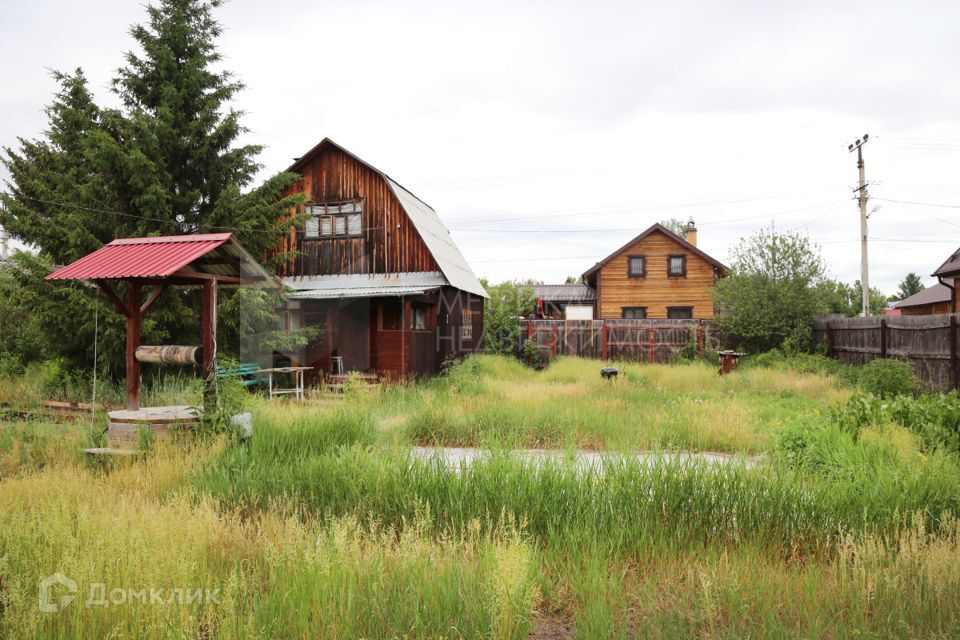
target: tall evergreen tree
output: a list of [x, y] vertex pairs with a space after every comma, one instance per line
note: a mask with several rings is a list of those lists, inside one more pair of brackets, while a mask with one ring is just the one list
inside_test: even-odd
[[[239, 143], [246, 130], [241, 123], [242, 112], [230, 106], [244, 86], [229, 72], [216, 70], [222, 58], [214, 43], [222, 30], [213, 15], [221, 0], [162, 0], [147, 8], [147, 23], [130, 28], [139, 49], [125, 54], [125, 65], [118, 69], [111, 87], [122, 103], [119, 109], [106, 109], [96, 106], [81, 69], [72, 74], [54, 73], [60, 87], [47, 111], [50, 127], [39, 140], [19, 140], [19, 149], [4, 149], [2, 161], [10, 173], [0, 222], [13, 236], [38, 252], [18, 260], [21, 286], [31, 289], [43, 326], [49, 326], [52, 355], [65, 355], [76, 363], [89, 362], [93, 308], [109, 309], [77, 285], [45, 283], [41, 276], [54, 265], [72, 262], [115, 237], [232, 231], [254, 256], [267, 257], [287, 227], [286, 213], [301, 197], [280, 197], [297, 176], [281, 172], [251, 190], [261, 146]], [[196, 341], [196, 294], [173, 290], [148, 314], [143, 339]], [[227, 344], [240, 323], [222, 317], [222, 344]], [[65, 315], [79, 328], [67, 336], [59, 335]], [[112, 313], [100, 314], [117, 321]]]
[[909, 272], [899, 284], [896, 300], [902, 300], [918, 293], [926, 288], [923, 284], [919, 276], [914, 272]]

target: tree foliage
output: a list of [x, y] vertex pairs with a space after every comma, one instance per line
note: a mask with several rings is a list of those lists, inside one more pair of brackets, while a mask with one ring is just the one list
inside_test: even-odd
[[[840, 314], [850, 317], [859, 316], [862, 311], [862, 287], [859, 279], [850, 285], [831, 279], [821, 281], [817, 288], [820, 299], [823, 306], [822, 313], [835, 314]], [[879, 289], [871, 287], [870, 294], [870, 315], [879, 315], [884, 313], [888, 299]]]
[[484, 306], [484, 328], [483, 345], [485, 351], [515, 355], [519, 347], [521, 320], [524, 315], [530, 313], [535, 304], [532, 281], [508, 281], [492, 286], [482, 279], [482, 284], [490, 296]]
[[[111, 85], [122, 106], [108, 109], [97, 105], [81, 68], [71, 73], [53, 72], [58, 88], [47, 110], [48, 130], [37, 140], [19, 139], [18, 149], [5, 148], [1, 159], [10, 174], [0, 213], [0, 224], [37, 253], [17, 260], [14, 269], [45, 339], [57, 353], [77, 364], [90, 362], [92, 355], [92, 323], [95, 309], [110, 328], [118, 322], [114, 310], [81, 284], [44, 282], [42, 276], [57, 265], [70, 263], [118, 237], [231, 231], [254, 256], [267, 257], [286, 228], [285, 211], [301, 201], [299, 197], [280, 197], [297, 176], [279, 173], [252, 189], [260, 145], [238, 144], [246, 130], [241, 123], [242, 112], [230, 106], [243, 87], [230, 72], [216, 70], [222, 61], [215, 43], [222, 30], [212, 14], [220, 0], [163, 0], [146, 8], [148, 21], [130, 28], [138, 50], [128, 52]], [[199, 334], [197, 315], [199, 296], [196, 291], [168, 291], [145, 319], [144, 340], [196, 341]], [[239, 321], [227, 315], [221, 316], [221, 343], [227, 346], [237, 335]], [[105, 351], [116, 352], [123, 336], [110, 332]], [[69, 321], [73, 329], [62, 334], [62, 322]]]
[[899, 284], [895, 299], [898, 300], [903, 300], [922, 291], [926, 288], [923, 284], [919, 276], [914, 272], [909, 272]]
[[824, 309], [817, 290], [824, 277], [825, 268], [818, 248], [803, 234], [777, 232], [771, 227], [742, 240], [732, 251], [730, 272], [715, 287], [715, 299], [722, 310], [718, 320], [730, 345], [756, 353], [778, 347], [794, 350], [808, 347], [813, 316]]
[[682, 238], [686, 239], [687, 237], [688, 224], [677, 218], [672, 217], [660, 221], [660, 224]]

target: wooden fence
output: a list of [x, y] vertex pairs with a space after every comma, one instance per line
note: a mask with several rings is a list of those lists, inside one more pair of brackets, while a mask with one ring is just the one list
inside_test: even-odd
[[935, 390], [958, 389], [958, 314], [937, 314], [921, 316], [886, 316], [855, 318], [826, 317], [816, 319], [814, 325], [814, 341], [825, 346], [828, 355], [853, 365], [863, 365], [877, 358], [894, 358], [910, 360], [914, 365], [917, 376]]
[[719, 344], [718, 334], [714, 322], [702, 320], [648, 320], [523, 320], [521, 328], [521, 340], [534, 340], [542, 351], [552, 356], [563, 355], [577, 356], [607, 360], [615, 359], [663, 363], [675, 359], [677, 351], [687, 345], [691, 339], [695, 342], [698, 353], [703, 354], [717, 349]]

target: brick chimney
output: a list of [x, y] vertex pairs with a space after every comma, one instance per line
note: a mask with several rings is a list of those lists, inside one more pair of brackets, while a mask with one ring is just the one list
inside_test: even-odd
[[691, 217], [687, 223], [686, 232], [686, 240], [691, 244], [695, 246], [697, 245], [697, 229], [694, 221]]

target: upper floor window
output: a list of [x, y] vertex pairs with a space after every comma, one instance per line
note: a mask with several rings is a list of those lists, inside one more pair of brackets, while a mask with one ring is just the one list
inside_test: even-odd
[[647, 307], [622, 307], [622, 319], [647, 319]]
[[646, 265], [645, 256], [639, 255], [628, 256], [628, 275], [631, 277], [644, 277], [646, 274]]
[[316, 238], [354, 236], [362, 236], [362, 202], [353, 202], [330, 204], [315, 204], [307, 205], [306, 210], [307, 215], [305, 229], [305, 238]]
[[670, 255], [668, 258], [668, 276], [677, 277], [682, 277], [686, 276], [686, 255]]

